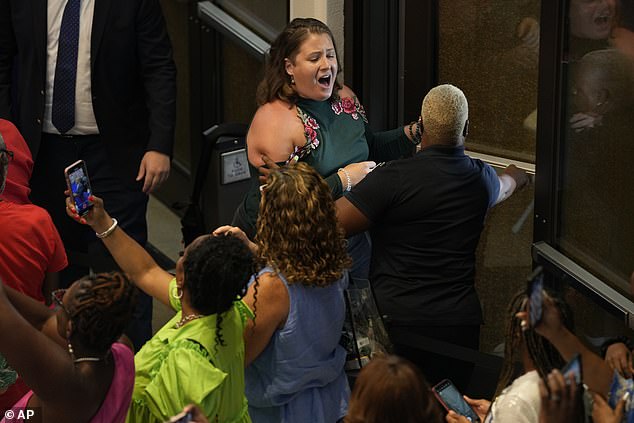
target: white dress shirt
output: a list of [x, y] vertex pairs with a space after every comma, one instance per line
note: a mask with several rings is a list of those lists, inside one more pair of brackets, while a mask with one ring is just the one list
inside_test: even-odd
[[[80, 9], [80, 22], [78, 52], [75, 109], [75, 125], [67, 134], [80, 135], [98, 134], [99, 132], [95, 118], [92, 103], [90, 62], [91, 46], [91, 34], [95, 0], [81, 0]], [[59, 134], [59, 132], [52, 123], [52, 107], [55, 72], [57, 59], [59, 38], [62, 16], [68, 0], [48, 0], [47, 23], [47, 63], [44, 120], [43, 125], [43, 132]]]

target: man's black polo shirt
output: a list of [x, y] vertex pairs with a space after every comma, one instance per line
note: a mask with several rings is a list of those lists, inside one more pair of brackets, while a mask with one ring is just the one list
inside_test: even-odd
[[381, 313], [389, 317], [394, 324], [427, 326], [478, 325], [482, 322], [481, 307], [474, 287], [475, 253], [487, 211], [498, 200], [499, 180], [493, 168], [479, 160], [465, 156], [464, 148], [435, 145], [425, 148], [412, 158], [394, 161], [371, 172], [346, 197], [371, 221], [372, 249], [370, 277]]

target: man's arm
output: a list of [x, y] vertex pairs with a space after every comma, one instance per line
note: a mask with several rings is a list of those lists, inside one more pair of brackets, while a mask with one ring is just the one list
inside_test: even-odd
[[355, 206], [345, 197], [341, 197], [335, 202], [337, 218], [340, 224], [346, 232], [346, 236], [349, 236], [366, 231], [371, 225], [371, 221]]
[[16, 44], [13, 30], [11, 8], [9, 0], [0, 0], [0, 93], [0, 117], [12, 121], [10, 112], [11, 104], [11, 84], [12, 64], [16, 51]]
[[137, 16], [137, 42], [138, 59], [145, 89], [146, 101], [149, 111], [149, 118], [150, 138], [139, 169], [137, 180], [145, 179], [143, 191], [148, 193], [158, 188], [169, 176], [170, 164], [174, 138], [176, 110], [176, 69], [172, 56], [172, 50], [161, 8], [158, 0], [140, 0], [140, 5]]
[[509, 198], [516, 190], [521, 188], [527, 184], [529, 180], [525, 171], [516, 167], [515, 165], [511, 164], [504, 170], [502, 174], [498, 176], [500, 188], [498, 196], [495, 205]]

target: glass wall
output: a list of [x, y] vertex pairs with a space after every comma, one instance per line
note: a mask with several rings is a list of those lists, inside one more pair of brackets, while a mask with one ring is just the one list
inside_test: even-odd
[[438, 74], [440, 82], [453, 84], [463, 89], [469, 101], [470, 111], [470, 135], [466, 145], [469, 149], [484, 153], [534, 163], [537, 96], [540, 0], [439, 0], [439, 17], [440, 21]]
[[[438, 67], [439, 83], [451, 83], [463, 89], [469, 101], [470, 131], [466, 144], [468, 150], [505, 158], [533, 163], [535, 156], [536, 113], [538, 85], [539, 22], [540, 0], [439, 0], [439, 48]], [[485, 321], [481, 337], [481, 351], [491, 352], [502, 345], [504, 338], [507, 305], [515, 293], [526, 288], [526, 278], [531, 272], [532, 262], [531, 251], [533, 228], [533, 206], [534, 190], [530, 187], [517, 193], [508, 200], [491, 210], [479, 245], [476, 269], [476, 285], [483, 308]]]
[[631, 1], [603, 0], [570, 0], [569, 33], [564, 66], [566, 80], [565, 109], [561, 124], [562, 129], [560, 203], [558, 234], [558, 248], [597, 277], [631, 298], [629, 278], [634, 269], [634, 179], [631, 162], [634, 155], [631, 128], [634, 117], [634, 9]]

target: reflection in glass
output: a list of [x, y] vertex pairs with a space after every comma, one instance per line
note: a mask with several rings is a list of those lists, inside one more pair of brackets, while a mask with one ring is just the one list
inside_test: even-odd
[[534, 162], [538, 73], [540, 0], [439, 0], [440, 29], [439, 56], [439, 79], [441, 83], [451, 83], [461, 87], [469, 99], [471, 132], [467, 144], [468, 149], [488, 154], [502, 156], [528, 162]]
[[[632, 46], [632, 15], [625, 14], [614, 1], [600, 0], [572, 0], [570, 4], [570, 38], [567, 69], [568, 89], [566, 94], [567, 110], [564, 120], [565, 127], [562, 152], [563, 162], [559, 243], [562, 250], [601, 279], [606, 281], [626, 295], [630, 295], [629, 276], [634, 270], [634, 182], [631, 163], [634, 156], [634, 141], [630, 132], [634, 118], [634, 54], [618, 45]], [[624, 42], [630, 36], [630, 43]]]

